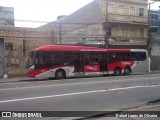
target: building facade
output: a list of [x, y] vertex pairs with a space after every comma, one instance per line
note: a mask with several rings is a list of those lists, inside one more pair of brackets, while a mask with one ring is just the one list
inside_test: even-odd
[[94, 1], [81, 8], [78, 10], [67, 16], [50, 23], [40, 27], [43, 28], [54, 28], [55, 35], [56, 33], [57, 35], [57, 43], [64, 44], [102, 44], [103, 40], [104, 42], [103, 33], [101, 15], [101, 7], [98, 2], [99, 1], [94, 0]]
[[4, 74], [8, 74], [10, 76], [8, 77], [20, 76], [24, 76], [26, 75], [26, 71], [25, 67], [26, 65], [29, 52], [35, 48], [41, 46], [41, 45], [54, 44], [54, 35], [52, 30], [46, 29], [40, 29], [26, 28], [8, 27], [0, 27], [0, 77], [3, 77]]
[[57, 27], [57, 39], [59, 43], [64, 44], [93, 44], [97, 45], [100, 44], [104, 46], [105, 47], [127, 47], [132, 48], [136, 47], [141, 48], [145, 48], [147, 47], [148, 35], [148, 10], [147, 0], [94, 0], [94, 1], [76, 11], [70, 15], [52, 23], [48, 24], [42, 27], [58, 26]]
[[141, 48], [141, 46], [147, 46], [148, 36], [148, 7], [147, 0], [102, 0], [102, 8], [103, 20], [105, 35], [105, 42], [107, 46], [117, 46], [119, 47], [124, 46], [122, 47], [127, 46], [131, 48], [134, 46]]
[[10, 7], [4, 7], [0, 6], [0, 77], [3, 77], [5, 73], [9, 75], [9, 77], [16, 76], [25, 76], [26, 72], [26, 70], [25, 68], [29, 52], [35, 48], [40, 46], [43, 45], [49, 44], [53, 44], [56, 42], [54, 33], [53, 28], [49, 29], [44, 28], [42, 29], [38, 28], [32, 29], [34, 28], [19, 28], [14, 26], [14, 8]]

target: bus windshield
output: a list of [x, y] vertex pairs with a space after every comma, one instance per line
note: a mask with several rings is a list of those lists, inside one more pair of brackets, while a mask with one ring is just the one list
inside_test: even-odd
[[29, 55], [26, 67], [30, 67], [30, 66], [34, 65], [34, 60], [35, 62], [34, 58], [35, 60], [35, 52], [31, 52]]

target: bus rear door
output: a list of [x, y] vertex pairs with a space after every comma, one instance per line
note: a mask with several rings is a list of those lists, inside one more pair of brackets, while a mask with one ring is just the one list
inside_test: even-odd
[[84, 54], [81, 52], [76, 52], [78, 53], [74, 53], [73, 57], [74, 55], [74, 71], [75, 75], [83, 75], [85, 73], [84, 68], [85, 68], [84, 65]]
[[104, 73], [107, 72], [108, 72], [108, 57], [107, 53], [103, 52], [101, 53], [99, 53], [99, 58], [100, 72]]

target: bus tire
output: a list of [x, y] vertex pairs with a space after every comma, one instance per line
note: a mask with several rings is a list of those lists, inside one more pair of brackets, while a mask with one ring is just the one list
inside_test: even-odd
[[117, 66], [114, 70], [114, 75], [116, 76], [120, 76], [121, 74], [121, 69], [118, 67]]
[[60, 69], [56, 71], [55, 76], [56, 79], [62, 79], [66, 78], [66, 74], [64, 70]]
[[131, 68], [130, 67], [126, 67], [124, 71], [124, 75], [130, 75], [131, 72]]

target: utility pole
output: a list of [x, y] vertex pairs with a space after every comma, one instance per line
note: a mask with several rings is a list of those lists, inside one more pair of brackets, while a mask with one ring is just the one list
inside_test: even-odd
[[62, 24], [60, 20], [59, 21], [59, 39], [58, 43], [61, 44], [62, 42], [61, 32]]
[[109, 37], [108, 30], [108, 26], [107, 28], [108, 25], [106, 25], [107, 23], [108, 24], [108, 4], [108, 0], [106, 2], [106, 14], [105, 21], [105, 47], [108, 48], [109, 48], [109, 40], [108, 42]]
[[151, 72], [151, 44], [150, 46], [151, 42], [151, 38], [150, 34], [151, 36], [150, 25], [150, 16], [151, 18], [150, 13], [150, 8], [151, 10], [150, 6], [151, 8], [151, 3], [149, 1], [149, 5], [148, 16], [148, 41], [147, 45], [148, 49], [148, 57], [149, 65], [148, 72]]

